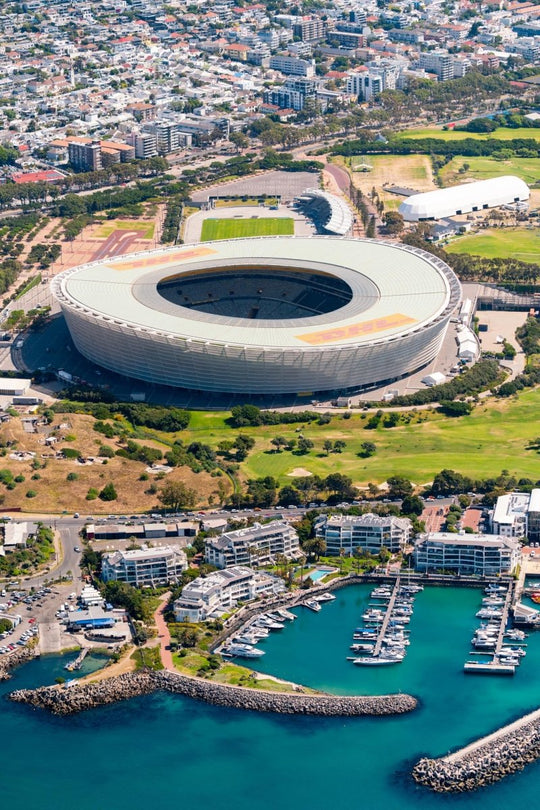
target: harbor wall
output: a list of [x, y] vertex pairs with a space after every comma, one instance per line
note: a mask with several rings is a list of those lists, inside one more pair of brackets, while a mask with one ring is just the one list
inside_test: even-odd
[[107, 705], [160, 690], [183, 695], [215, 705], [253, 711], [318, 716], [382, 716], [406, 713], [416, 708], [417, 700], [412, 696], [403, 694], [376, 696], [337, 696], [325, 694], [307, 694], [299, 692], [271, 692], [249, 688], [216, 683], [170, 671], [141, 670], [133, 673], [127, 673], [98, 682], [73, 683], [68, 687], [42, 687], [31, 690], [16, 690], [9, 695], [10, 700], [47, 710], [56, 715], [65, 716], [96, 707]]
[[422, 758], [413, 768], [412, 775], [415, 782], [439, 793], [458, 793], [472, 791], [494, 783], [520, 770], [540, 757], [540, 709], [446, 757], [436, 759]]

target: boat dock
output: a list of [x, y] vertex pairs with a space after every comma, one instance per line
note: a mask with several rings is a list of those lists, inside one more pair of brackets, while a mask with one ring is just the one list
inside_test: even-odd
[[89, 652], [90, 652], [90, 648], [82, 648], [77, 658], [72, 662], [66, 664], [64, 668], [68, 671], [72, 672], [80, 669], [84, 660]]
[[493, 664], [500, 665], [501, 648], [504, 646], [504, 637], [506, 630], [514, 592], [513, 583], [510, 583], [507, 590], [506, 597], [500, 622], [499, 634], [498, 634], [494, 653]]
[[377, 657], [380, 656], [383, 643], [388, 627], [389, 622], [392, 615], [397, 596], [399, 592], [400, 584], [400, 577], [398, 576], [395, 582], [390, 599], [387, 605], [386, 611], [381, 625], [378, 630], [373, 652], [373, 657]]
[[464, 666], [464, 672], [469, 673], [513, 675], [520, 662], [520, 657], [526, 654], [524, 648], [513, 645], [521, 645], [522, 639], [516, 640], [513, 634], [520, 631], [508, 631], [508, 622], [515, 594], [514, 583], [510, 582], [506, 587], [486, 589], [486, 595], [482, 601], [483, 606], [477, 614], [480, 618], [488, 619], [487, 623], [476, 630], [472, 643], [475, 647], [470, 654], [478, 657], [485, 656], [492, 660], [467, 660]]

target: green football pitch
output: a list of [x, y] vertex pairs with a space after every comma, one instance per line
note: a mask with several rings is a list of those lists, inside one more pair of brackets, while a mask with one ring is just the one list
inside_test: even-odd
[[294, 223], [292, 218], [264, 218], [236, 219], [217, 218], [203, 220], [201, 242], [216, 240], [246, 237], [280, 235], [294, 235]]

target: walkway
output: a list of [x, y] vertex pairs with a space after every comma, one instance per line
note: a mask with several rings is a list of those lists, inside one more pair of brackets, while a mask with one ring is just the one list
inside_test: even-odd
[[174, 667], [171, 649], [170, 648], [171, 636], [163, 615], [170, 597], [170, 591], [163, 595], [160, 605], [154, 614], [154, 619], [158, 632], [158, 636], [160, 648], [160, 656], [164, 668], [169, 670], [174, 671]]

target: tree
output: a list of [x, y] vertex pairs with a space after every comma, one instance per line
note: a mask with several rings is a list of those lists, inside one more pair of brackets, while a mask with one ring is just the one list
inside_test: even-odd
[[375, 454], [376, 450], [376, 445], [372, 442], [366, 441], [361, 443], [360, 449], [359, 456], [363, 458], [368, 458]]
[[385, 229], [387, 234], [391, 235], [395, 235], [401, 233], [404, 229], [404, 219], [402, 215], [397, 211], [387, 211], [385, 215]]
[[241, 461], [245, 460], [250, 450], [254, 447], [255, 443], [255, 439], [251, 437], [244, 434], [240, 434], [235, 438], [233, 443], [236, 449], [236, 460]]
[[301, 494], [297, 488], [290, 485], [286, 485], [280, 490], [279, 495], [279, 505], [298, 505], [302, 502], [302, 498]]
[[246, 135], [241, 132], [232, 132], [229, 137], [229, 141], [235, 145], [238, 153], [243, 149], [248, 147], [249, 141]]
[[321, 537], [317, 537], [309, 540], [305, 542], [303, 547], [306, 552], [310, 558], [317, 559], [325, 553], [326, 549], [326, 544], [325, 540]]
[[112, 482], [107, 483], [99, 493], [99, 498], [104, 501], [112, 501], [117, 499], [117, 492]]
[[328, 456], [331, 451], [332, 451], [333, 447], [333, 443], [331, 440], [327, 439], [328, 440], [325, 440], [323, 444], [323, 448]]
[[158, 498], [163, 505], [173, 511], [179, 511], [183, 509], [191, 509], [195, 505], [197, 498], [197, 494], [195, 490], [187, 487], [183, 482], [179, 481], [169, 480], [164, 485], [158, 495]]
[[396, 476], [393, 476], [387, 479], [388, 489], [388, 494], [391, 499], [398, 499], [402, 498], [413, 493], [413, 486], [410, 480], [400, 475]]
[[401, 513], [404, 515], [414, 515], [418, 516], [423, 512], [424, 505], [420, 497], [413, 495], [406, 495], [403, 499], [401, 507]]
[[342, 440], [336, 440], [334, 443], [333, 448], [333, 452], [336, 453], [342, 453], [342, 452], [346, 447], [346, 442]]
[[312, 449], [314, 445], [313, 441], [304, 437], [300, 437], [298, 440], [298, 450], [299, 454], [304, 455], [308, 453], [310, 449]]
[[287, 445], [287, 440], [282, 436], [278, 436], [274, 438], [273, 438], [270, 443], [274, 446], [276, 447], [276, 452], [281, 452], [281, 448]]

